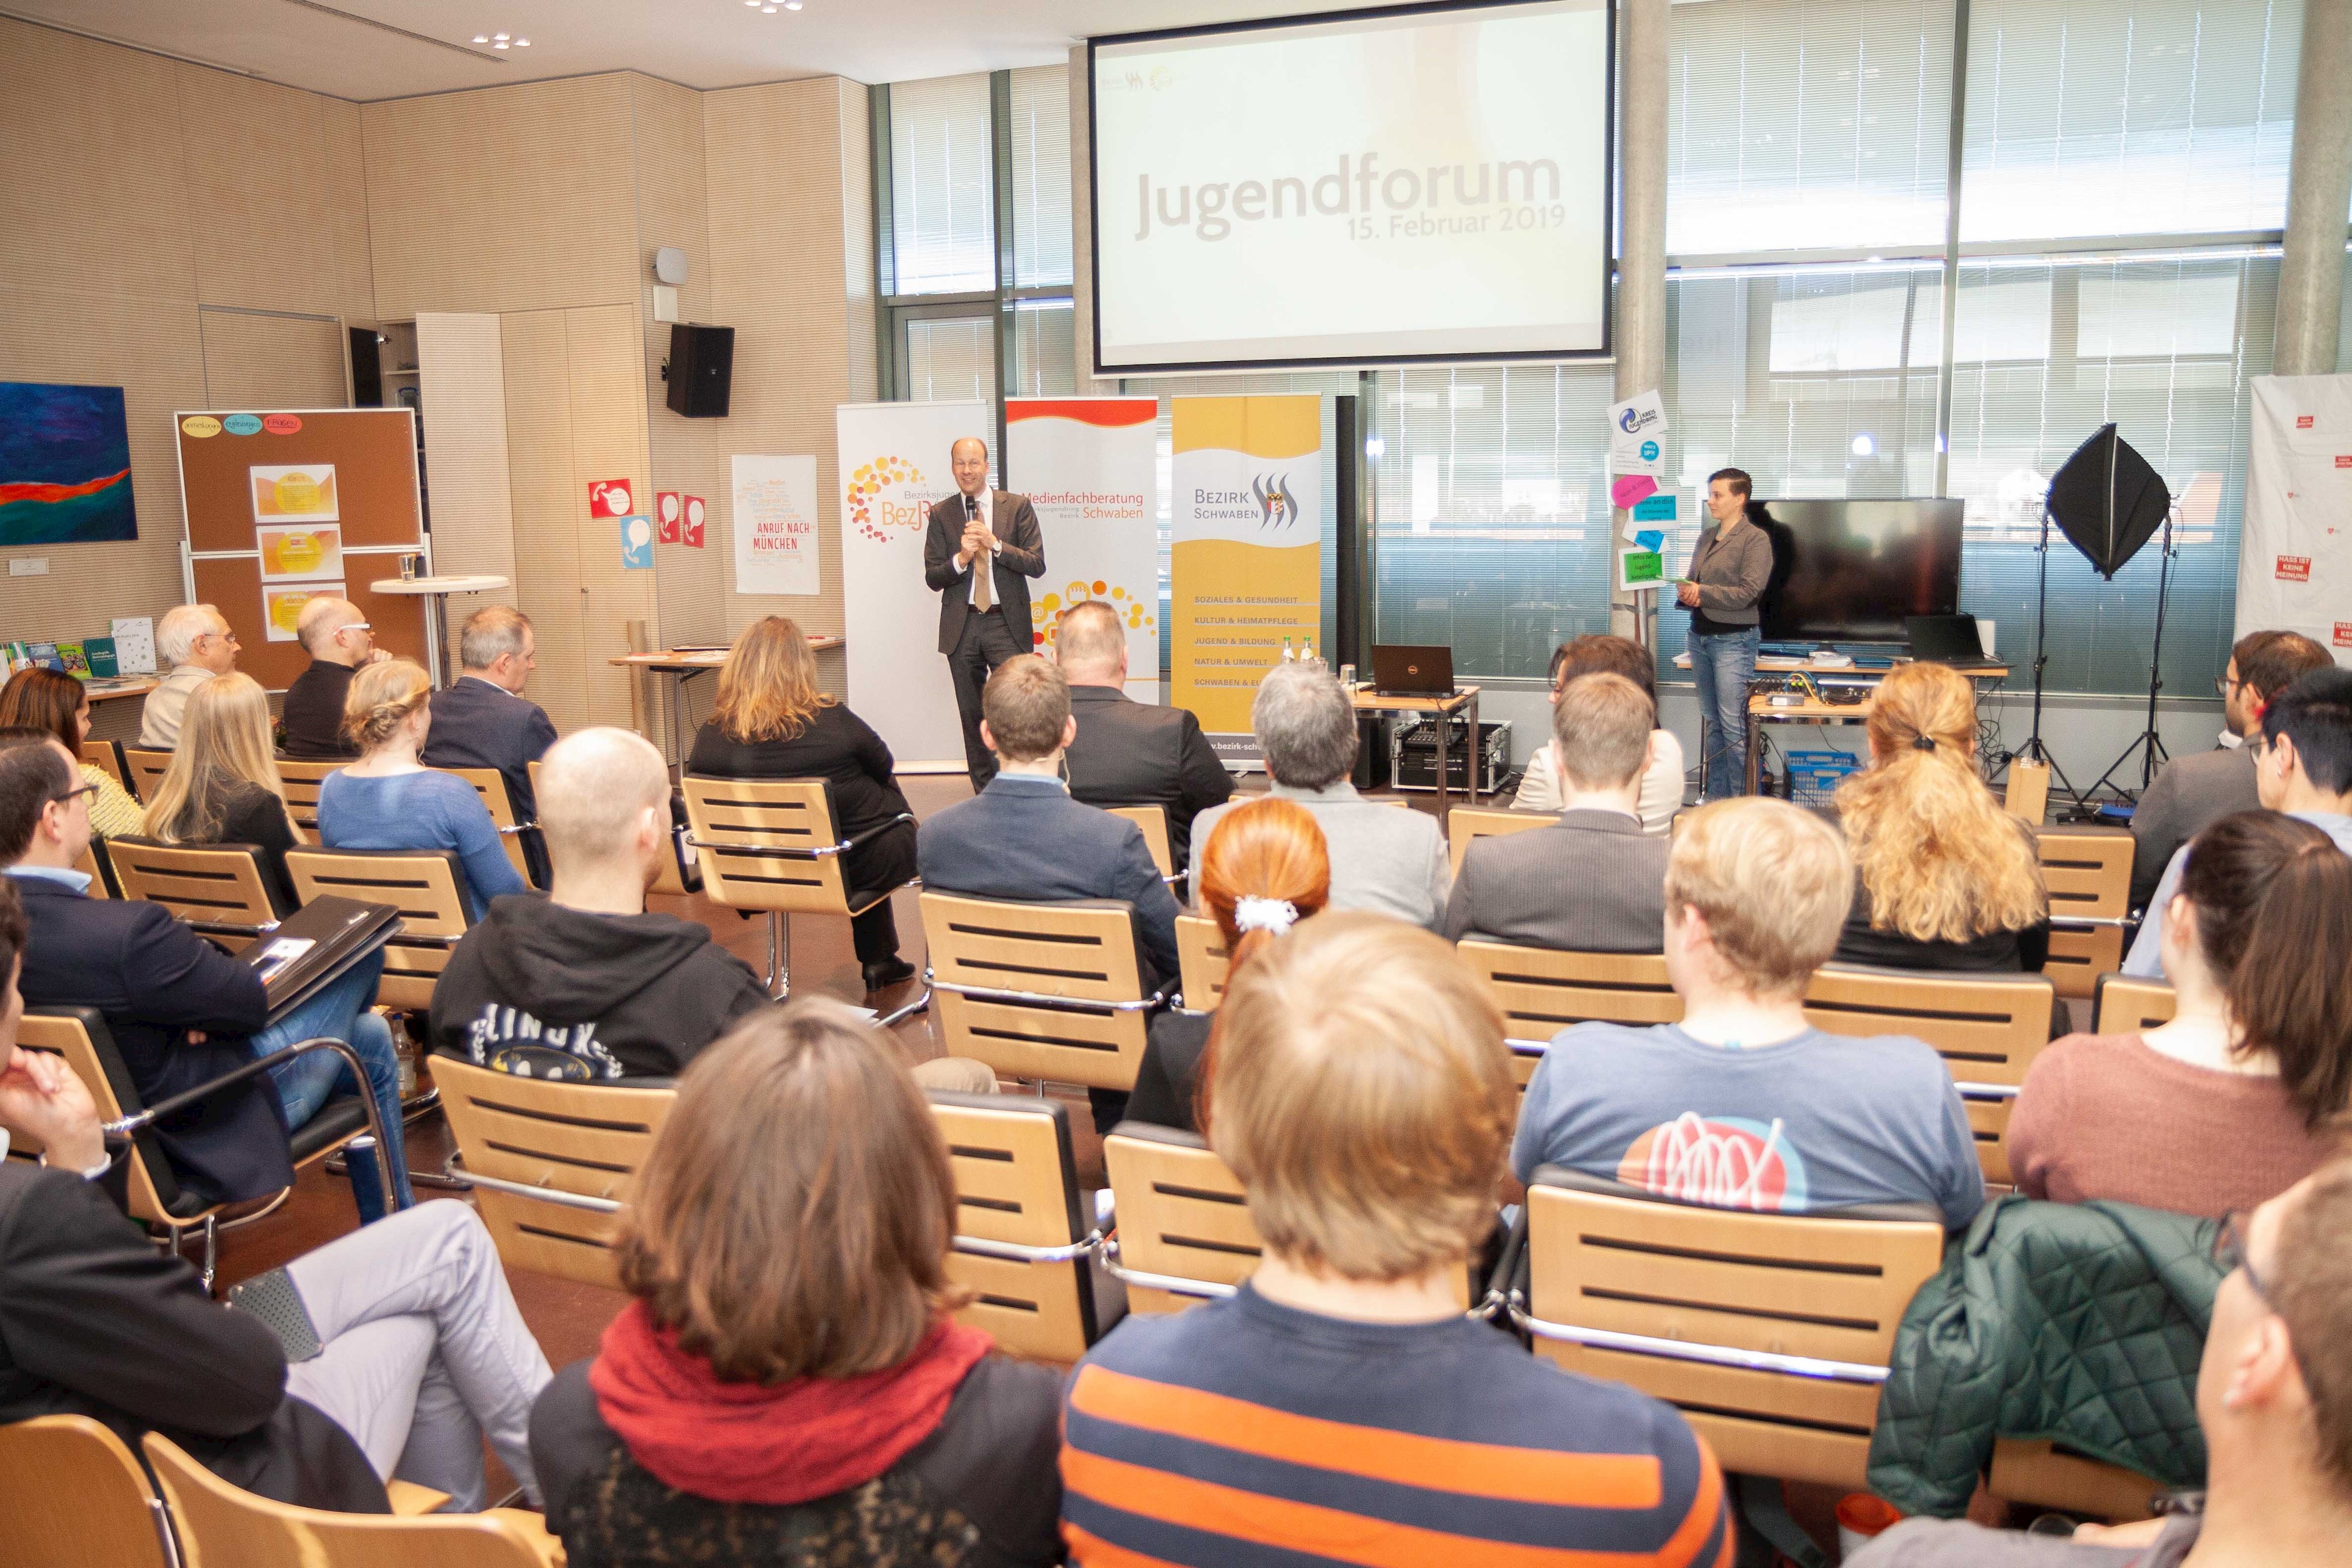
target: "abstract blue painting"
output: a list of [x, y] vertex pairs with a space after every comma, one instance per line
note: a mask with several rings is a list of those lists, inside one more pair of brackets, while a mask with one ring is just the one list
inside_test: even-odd
[[0, 382], [0, 546], [128, 540], [138, 537], [122, 388]]

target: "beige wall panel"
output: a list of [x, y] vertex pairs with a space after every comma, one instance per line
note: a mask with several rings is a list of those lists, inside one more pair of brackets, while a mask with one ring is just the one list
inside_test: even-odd
[[585, 488], [574, 481], [571, 396], [564, 312], [554, 310], [505, 314], [500, 323], [516, 568], [515, 601], [535, 622], [538, 664], [530, 692], [562, 732], [589, 723], [578, 535], [587, 512]]
[[844, 214], [845, 323], [849, 394], [844, 401], [866, 402], [878, 398], [877, 301], [872, 176], [870, 89], [860, 83], [837, 78], [842, 129], [841, 181]]
[[205, 361], [205, 407], [225, 409], [339, 408], [349, 406], [342, 328], [337, 320], [199, 308]]
[[172, 413], [206, 404], [204, 350], [194, 302], [20, 288], [0, 283], [0, 380], [122, 386], [124, 391], [139, 538], [124, 542], [29, 546], [0, 550], [0, 558], [47, 557], [50, 574], [19, 579], [0, 574], [0, 623], [8, 637], [58, 639], [106, 634], [111, 616], [159, 616], [183, 596], [179, 545], [184, 530]]
[[373, 319], [365, 180], [357, 104], [194, 66], [174, 64], [187, 169], [190, 214], [200, 298], [206, 303], [297, 311], [362, 320]]
[[6, 220], [0, 223], [0, 283], [193, 300], [196, 278], [174, 62], [0, 16], [0, 148], [5, 148]]
[[[426, 313], [417, 316], [421, 395], [429, 457], [430, 503], [434, 567], [437, 573], [516, 576], [512, 484], [508, 441], [501, 318], [490, 313]], [[454, 653], [464, 620], [488, 603], [518, 601], [512, 589], [486, 595], [464, 595], [448, 601], [449, 644]]]
[[524, 310], [631, 301], [636, 295], [638, 269], [632, 170], [630, 75], [614, 74], [369, 104], [362, 108], [376, 310], [386, 319], [404, 319], [420, 310]]
[[609, 519], [590, 519], [586, 510], [586, 486], [600, 479], [627, 478], [638, 510], [650, 516], [652, 491], [646, 438], [646, 411], [642, 396], [642, 328], [634, 304], [565, 311], [578, 537], [583, 651], [585, 669], [586, 723], [627, 726], [632, 722], [628, 674], [607, 661], [629, 651], [625, 622], [644, 619], [650, 639], [660, 640], [654, 571], [622, 570], [619, 525]]

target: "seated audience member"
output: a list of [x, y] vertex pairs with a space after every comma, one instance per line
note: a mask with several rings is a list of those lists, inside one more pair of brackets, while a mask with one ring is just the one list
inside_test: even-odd
[[390, 657], [373, 647], [371, 628], [356, 606], [340, 598], [319, 598], [306, 602], [297, 618], [297, 636], [312, 661], [285, 691], [281, 713], [287, 757], [305, 760], [334, 760], [358, 757], [360, 749], [343, 727], [349, 692], [355, 668]]
[[[2352, 854], [2352, 670], [2331, 668], [2308, 673], [2274, 695], [2263, 712], [2259, 732], [2246, 743], [2255, 753], [2257, 793], [2262, 809], [2284, 812], [2319, 827], [2340, 848]], [[2125, 974], [2155, 978], [2161, 971], [2168, 909], [2179, 890], [2189, 848], [2184, 845], [2173, 856], [2147, 907], [2141, 927], [2121, 968]]]
[[2340, 1568], [2352, 1546], [2352, 1162], [2339, 1160], [2221, 1229], [2216, 1250], [2226, 1275], [2215, 1298], [2197, 1382], [2197, 1410], [2208, 1453], [2202, 1508], [2124, 1527], [2082, 1526], [2065, 1542], [1997, 1531], [1961, 1521], [1916, 1520], [1901, 1522], [1848, 1560], [1851, 1568]]
[[388, 1512], [382, 1480], [395, 1476], [450, 1493], [459, 1512], [484, 1507], [484, 1433], [527, 1493], [538, 1491], [526, 1439], [529, 1411], [551, 1373], [518, 1312], [489, 1236], [467, 1204], [436, 1201], [406, 1210], [298, 1258], [284, 1270], [322, 1347], [316, 1356], [289, 1365], [277, 1336], [258, 1317], [216, 1305], [188, 1262], [158, 1249], [121, 1212], [130, 1145], [104, 1141], [88, 1088], [56, 1056], [16, 1047], [21, 1005], [14, 982], [27, 936], [16, 894], [0, 878], [0, 1147], [11, 1134], [42, 1143], [41, 1166], [0, 1160], [0, 1424], [68, 1413], [101, 1421], [134, 1449], [145, 1430], [159, 1430], [226, 1481], [278, 1501], [349, 1511]]
[[[1653, 653], [1629, 639], [1610, 634], [1586, 634], [1559, 646], [1551, 661], [1550, 683], [1554, 701], [1569, 683], [1587, 674], [1612, 673], [1633, 681], [1656, 708], [1655, 664]], [[1683, 802], [1685, 780], [1684, 755], [1677, 737], [1669, 729], [1654, 728], [1649, 761], [1640, 781], [1638, 811], [1644, 832], [1664, 835]], [[1538, 746], [1529, 759], [1512, 806], [1514, 810], [1560, 811], [1562, 794], [1556, 761], [1549, 746]]]
[[1943, 664], [1916, 663], [1897, 667], [1881, 683], [1866, 721], [1872, 764], [1837, 788], [1835, 806], [1857, 869], [1853, 902], [1833, 956], [1845, 962], [1912, 969], [2039, 971], [2047, 958], [2048, 902], [2032, 829], [2005, 812], [1974, 769], [1977, 716], [1968, 679]]
[[2167, 915], [2163, 957], [2178, 1002], [2172, 1021], [2140, 1033], [2068, 1036], [2037, 1057], [2016, 1102], [2006, 1138], [2019, 1188], [2033, 1197], [2072, 1202], [2105, 1198], [2209, 1218], [2254, 1207], [2320, 1166], [2352, 1091], [2352, 862], [2315, 826], [2275, 812], [2248, 811], [2223, 818], [2200, 834]]
[[[1356, 716], [1347, 694], [1318, 661], [1276, 664], [1264, 678], [1252, 705], [1252, 727], [1264, 756], [1274, 797], [1294, 800], [1312, 814], [1325, 836], [1332, 869], [1331, 908], [1374, 910], [1434, 930], [1442, 924], [1451, 876], [1444, 833], [1433, 814], [1367, 801], [1349, 782], [1360, 743]], [[1191, 885], [1199, 886], [1201, 845], [1222, 814], [1235, 808], [1230, 801], [1196, 817], [1190, 863]]]
[[[1031, 653], [1000, 664], [982, 690], [982, 736], [999, 768], [980, 794], [942, 810], [919, 826], [918, 866], [926, 890], [1028, 903], [1103, 898], [1131, 905], [1146, 992], [1175, 979], [1180, 968], [1173, 925], [1179, 911], [1135, 823], [1071, 800], [1059, 777], [1061, 759], [1075, 731], [1066, 680], [1055, 666]], [[1128, 1097], [1122, 1091], [1088, 1090], [1097, 1129], [1106, 1131], [1121, 1118]]]
[[1720, 1207], [1798, 1213], [1866, 1204], [1932, 1202], [1957, 1229], [1982, 1207], [1983, 1182], [1971, 1129], [1950, 1072], [1932, 1049], [1908, 1037], [1847, 1038], [1822, 1033], [1807, 1019], [1801, 1002], [1812, 972], [1832, 955], [1851, 895], [1853, 864], [1834, 829], [1812, 814], [1775, 800], [1749, 798], [1713, 803], [1685, 817], [1674, 841], [1664, 883], [1664, 953], [1671, 983], [1685, 1007], [1682, 1022], [1644, 1028], [1601, 1022], [1578, 1023], [1553, 1039], [1527, 1090], [1511, 1162], [1521, 1181], [1549, 1163], [1632, 1184], [1676, 1199]]
[[[1216, 922], [1228, 956], [1228, 980], [1298, 920], [1319, 913], [1328, 902], [1331, 873], [1324, 841], [1313, 817], [1294, 800], [1257, 797], [1220, 816], [1202, 854], [1199, 904]], [[1186, 998], [1191, 1011], [1170, 1010], [1153, 1019], [1126, 1114], [1130, 1119], [1189, 1130], [1198, 1129], [1198, 1087], [1215, 1019], [1212, 998]]]
[[304, 841], [290, 815], [270, 740], [271, 721], [266, 691], [251, 677], [234, 672], [208, 683], [191, 696], [183, 713], [182, 741], [136, 831], [166, 844], [250, 844], [262, 851], [263, 879], [278, 915], [291, 914], [300, 904], [285, 864], [285, 851]]
[[1085, 600], [1063, 612], [1057, 621], [1054, 657], [1068, 683], [1076, 734], [1066, 751], [1066, 777], [1073, 799], [1098, 807], [1160, 805], [1166, 814], [1172, 865], [1188, 864], [1192, 826], [1200, 811], [1226, 801], [1234, 791], [1233, 779], [1209, 745], [1195, 716], [1189, 709], [1133, 701], [1124, 693], [1128, 674], [1127, 630], [1115, 608], [1100, 600]]
[[139, 747], [152, 749], [170, 749], [176, 746], [184, 704], [193, 691], [215, 675], [235, 670], [239, 641], [215, 605], [187, 603], [169, 610], [155, 625], [155, 652], [168, 671], [157, 687], [144, 697]]
[[1213, 1566], [1244, 1563], [1727, 1564], [1734, 1550], [1732, 1521], [1715, 1458], [1674, 1409], [1621, 1385], [1569, 1374], [1462, 1312], [1464, 1270], [1490, 1232], [1517, 1099], [1498, 1009], [1457, 957], [1434, 936], [1375, 915], [1328, 913], [1307, 922], [1238, 973], [1222, 1005], [1208, 1137], [1242, 1182], [1265, 1254], [1235, 1294], [1171, 1317], [1129, 1317], [1082, 1360], [1067, 1391], [1062, 1470], [1064, 1530], [1076, 1562]]
[[2219, 685], [2224, 699], [2224, 727], [2220, 743], [2209, 750], [2168, 760], [2140, 797], [2130, 824], [2136, 841], [2129, 907], [2145, 909], [2164, 870], [2179, 849], [2212, 822], [2234, 812], [2258, 809], [2254, 750], [2245, 743], [2259, 734], [2263, 710], [2275, 694], [2310, 671], [2333, 664], [2329, 652], [2309, 638], [2288, 631], [2266, 630], [2250, 633], [2236, 642]]
[[320, 784], [318, 810], [320, 841], [334, 850], [449, 850], [459, 855], [463, 872], [461, 890], [475, 919], [481, 918], [494, 897], [525, 891], [527, 885], [503, 847], [500, 833], [477, 791], [461, 779], [425, 768], [418, 759], [431, 723], [429, 680], [422, 667], [405, 659], [371, 665], [351, 682], [344, 727], [362, 755], [353, 764], [330, 773]]
[[604, 1332], [596, 1356], [560, 1372], [532, 1412], [530, 1437], [550, 1524], [578, 1568], [641, 1568], [687, 1563], [999, 1565], [1057, 1563], [1056, 1371], [993, 1354], [990, 1337], [950, 1318], [969, 1297], [946, 1274], [958, 1204], [949, 1153], [929, 1106], [890, 1043], [838, 1003], [805, 1000], [748, 1019], [695, 1061], [638, 1176], [616, 1245], [622, 1286], [635, 1298]]
[[1566, 684], [1553, 706], [1551, 739], [1543, 749], [1552, 759], [1559, 821], [1552, 826], [1474, 840], [1453, 883], [1442, 934], [1453, 941], [1470, 936], [1535, 946], [1583, 951], [1655, 953], [1661, 949], [1667, 841], [1643, 831], [1638, 801], [1655, 733], [1654, 704], [1636, 684], [1620, 675], [1602, 673], [1578, 676]]
[[106, 839], [126, 836], [140, 831], [140, 805], [110, 773], [80, 758], [90, 724], [90, 706], [87, 688], [71, 674], [36, 665], [16, 672], [0, 689], [0, 727], [36, 728], [54, 736], [74, 758], [83, 782], [92, 787], [89, 812], [94, 831]]
[[526, 823], [535, 821], [536, 806], [528, 767], [556, 742], [556, 730], [542, 709], [521, 695], [535, 662], [535, 632], [527, 615], [509, 605], [488, 605], [467, 620], [459, 636], [460, 675], [452, 686], [431, 694], [432, 722], [421, 760], [432, 768], [496, 768], [501, 774], [516, 821]]
[[[19, 988], [36, 1006], [89, 1006], [100, 1011], [142, 1101], [150, 1104], [217, 1079], [251, 1060], [317, 1036], [341, 1038], [360, 1051], [384, 1113], [386, 1149], [404, 1207], [409, 1202], [392, 1042], [382, 1019], [354, 1013], [367, 999], [350, 980], [325, 988], [273, 1026], [258, 972], [203, 939], [159, 904], [87, 897], [88, 875], [72, 868], [89, 845], [88, 793], [61, 747], [47, 737], [29, 742], [0, 737], [0, 857], [32, 922]], [[321, 1051], [290, 1064], [300, 1071], [272, 1088], [251, 1079], [229, 1086], [157, 1124], [154, 1135], [182, 1185], [209, 1203], [236, 1202], [274, 1193], [293, 1182], [287, 1133], [289, 1111], [313, 1114], [335, 1085], [350, 1083], [340, 1056]], [[373, 1218], [382, 1200], [369, 1183], [353, 1184], [362, 1218]], [[376, 968], [354, 969], [372, 990]]]
[[[848, 853], [844, 873], [854, 909], [915, 875], [916, 830], [912, 821], [893, 822], [911, 810], [895, 780], [895, 762], [887, 745], [862, 718], [820, 689], [815, 660], [800, 628], [789, 619], [769, 615], [740, 633], [721, 667], [713, 713], [698, 734], [685, 770], [697, 777], [761, 779], [824, 779], [838, 832], [845, 839], [878, 827], [884, 830]], [[868, 993], [905, 982], [915, 971], [900, 956], [892, 903], [886, 895], [851, 920], [853, 944]]]

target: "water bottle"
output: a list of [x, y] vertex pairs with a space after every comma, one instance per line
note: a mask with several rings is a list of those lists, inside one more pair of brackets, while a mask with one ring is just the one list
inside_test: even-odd
[[361, 1225], [367, 1225], [383, 1218], [386, 1210], [378, 1165], [378, 1146], [373, 1134], [362, 1134], [344, 1146], [344, 1152]]
[[1296, 662], [1297, 656], [1290, 636], [1285, 635], [1282, 656], [1283, 662], [1289, 663]]

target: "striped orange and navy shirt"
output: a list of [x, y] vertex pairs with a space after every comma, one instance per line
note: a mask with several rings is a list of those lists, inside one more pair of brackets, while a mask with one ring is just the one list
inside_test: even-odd
[[1736, 1551], [1720, 1471], [1704, 1444], [1673, 1408], [1622, 1385], [1580, 1377], [1531, 1356], [1495, 1329], [1466, 1320], [1399, 1326], [1336, 1320], [1276, 1304], [1244, 1286], [1234, 1297], [1168, 1318], [1129, 1318], [1083, 1361], [1068, 1389], [1062, 1458], [1064, 1532], [1074, 1562], [1090, 1568], [1317, 1568], [1332, 1563], [1377, 1568], [1730, 1568]]

